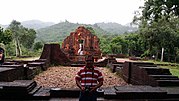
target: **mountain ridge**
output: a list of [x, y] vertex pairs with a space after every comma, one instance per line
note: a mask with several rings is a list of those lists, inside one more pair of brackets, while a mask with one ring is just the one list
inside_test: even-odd
[[[51, 42], [62, 42], [69, 34], [70, 36], [70, 32], [74, 32], [77, 27], [78, 29], [78, 26], [92, 27], [97, 35], [99, 36], [104, 35], [119, 35], [127, 32], [133, 32], [137, 30], [137, 27], [131, 27], [126, 25], [126, 26], [113, 22], [104, 23], [104, 22], [92, 24], [86, 24], [72, 23], [67, 21], [67, 20], [63, 22], [56, 23], [56, 24], [52, 22], [45, 22], [38, 20], [27, 20], [29, 21], [24, 21], [20, 23], [25, 27], [30, 28], [31, 28], [35, 29], [37, 33], [36, 41]], [[4, 26], [2, 25], [1, 25], [2, 27]], [[5, 26], [3, 27], [8, 27], [6, 26]]]
[[61, 22], [57, 24], [44, 28], [38, 29], [37, 32], [37, 39], [38, 41], [51, 42], [62, 42], [69, 34], [70, 36], [70, 32], [74, 32], [77, 27], [79, 26], [92, 27], [94, 30], [96, 35], [97, 34], [98, 36], [103, 35], [118, 35], [128, 32], [133, 32], [137, 30], [137, 28], [126, 26], [121, 25], [117, 23], [103, 23], [87, 24], [71, 23], [72, 22], [64, 21], [66, 22]]
[[[32, 20], [29, 20], [20, 22], [21, 24], [22, 25], [27, 28], [31, 28], [37, 30], [38, 29], [47, 27], [55, 24], [54, 22], [44, 22], [40, 20], [34, 20], [36, 19]], [[0, 24], [1, 27], [5, 29], [10, 25], [4, 25]]]
[[21, 22], [21, 23], [24, 27], [36, 29], [44, 28], [50, 26], [54, 25], [56, 23], [50, 22], [45, 22], [38, 20], [27, 20], [29, 21], [25, 21]]

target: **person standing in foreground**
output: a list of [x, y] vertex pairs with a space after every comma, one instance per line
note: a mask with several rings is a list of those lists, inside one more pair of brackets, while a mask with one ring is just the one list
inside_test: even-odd
[[85, 59], [86, 63], [86, 65], [79, 70], [75, 78], [77, 86], [79, 87], [81, 91], [80, 94], [79, 101], [97, 101], [97, 91], [96, 93], [97, 88], [101, 87], [103, 84], [103, 80], [104, 82], [103, 76], [101, 72], [98, 68], [94, 66], [94, 57], [92, 55], [88, 55]]

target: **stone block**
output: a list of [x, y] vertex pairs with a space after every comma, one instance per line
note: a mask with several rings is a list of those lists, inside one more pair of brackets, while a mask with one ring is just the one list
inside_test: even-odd
[[167, 92], [157, 87], [145, 86], [115, 86], [117, 97], [121, 99], [158, 99], [165, 98], [167, 96]]
[[47, 70], [47, 65], [46, 67], [45, 62], [30, 62], [32, 63], [28, 63], [27, 66], [30, 67], [37, 67], [42, 68], [40, 69], [44, 71]]
[[117, 99], [116, 89], [113, 87], [107, 87], [109, 88], [105, 88], [104, 91], [104, 98], [107, 99]]
[[75, 97], [79, 97], [80, 90], [78, 89], [70, 89], [56, 88], [51, 88], [50, 92], [50, 96], [55, 97], [69, 97], [70, 98]]
[[8, 82], [13, 81], [17, 79], [21, 79], [22, 77], [22, 76], [21, 73], [22, 75], [21, 71], [20, 71], [15, 68], [11, 68], [5, 67], [7, 68], [1, 67], [0, 68], [0, 81], [2, 81], [6, 82], [4, 81]]

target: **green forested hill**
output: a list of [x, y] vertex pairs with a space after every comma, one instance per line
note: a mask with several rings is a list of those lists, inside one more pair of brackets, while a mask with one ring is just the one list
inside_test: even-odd
[[37, 30], [37, 40], [47, 42], [57, 42], [62, 41], [68, 34], [69, 36], [69, 33], [75, 30], [78, 26], [78, 24], [75, 24], [67, 22], [64, 22], [60, 23], [53, 25], [49, 27], [44, 28]]
[[50, 22], [45, 22], [38, 20], [27, 20], [29, 21], [24, 21], [20, 23], [25, 27], [28, 28], [36, 29], [37, 30], [38, 29], [47, 27], [55, 24], [56, 23]]
[[49, 27], [44, 28], [37, 30], [37, 41], [52, 42], [62, 42], [66, 37], [70, 35], [70, 32], [74, 32], [76, 28], [77, 29], [80, 26], [82, 25], [86, 27], [92, 27], [95, 31], [96, 34], [99, 35], [107, 34], [108, 33], [96, 25], [88, 25], [84, 24], [72, 23], [65, 21], [67, 22], [62, 22]]
[[113, 22], [109, 23], [96, 23], [99, 27], [106, 31], [111, 33], [112, 34], [122, 34], [126, 32], [132, 32], [137, 30], [137, 28], [136, 27], [124, 26], [120, 24], [116, 23], [111, 23]]
[[[85, 26], [86, 27], [92, 27], [97, 35], [97, 36], [106, 35], [117, 35], [122, 34], [126, 32], [130, 32], [138, 30], [137, 29], [137, 28], [126, 26], [120, 25], [122, 24], [114, 23], [97, 23], [92, 25], [90, 24], [85, 24], [71, 23], [67, 21], [58, 23], [53, 25], [53, 23], [44, 22], [37, 20], [28, 20], [30, 21], [26, 21], [22, 22], [22, 25], [28, 28], [31, 28], [36, 29], [37, 33], [37, 36], [36, 41], [51, 42], [62, 42], [69, 34], [70, 36], [70, 32], [74, 32], [77, 27], [81, 25]], [[9, 25], [1, 25], [1, 27], [5, 28]]]
[[51, 42], [62, 42], [69, 34], [70, 36], [70, 32], [74, 32], [77, 27], [82, 25], [86, 27], [92, 27], [94, 30], [96, 35], [98, 36], [102, 35], [119, 34], [123, 34], [125, 32], [130, 32], [128, 31], [132, 29], [132, 28], [124, 26], [121, 25], [119, 28], [119, 24], [115, 23], [116, 24], [112, 23], [97, 23], [93, 25], [87, 24], [89, 25], [85, 24], [71, 23], [67, 21], [63, 22], [44, 28], [40, 29], [37, 30], [37, 37], [36, 41]]
[[[29, 20], [25, 21], [22, 21], [21, 24], [22, 25], [27, 28], [29, 28], [37, 30], [38, 29], [47, 27], [55, 24], [56, 23], [50, 22], [45, 22], [38, 20]], [[0, 24], [1, 27], [5, 29], [10, 25], [4, 25]]]

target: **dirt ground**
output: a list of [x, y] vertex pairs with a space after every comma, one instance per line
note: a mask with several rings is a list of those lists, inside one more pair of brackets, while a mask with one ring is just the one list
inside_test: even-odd
[[[37, 76], [33, 79], [37, 82], [37, 84], [43, 87], [51, 87], [68, 88], [77, 88], [75, 81], [75, 76], [77, 72], [80, 68], [78, 67], [69, 67], [59, 66], [57, 67], [52, 67], [48, 68], [48, 70], [43, 72], [38, 75], [35, 75]], [[104, 68], [104, 67], [102, 68], [101, 66], [100, 70], [102, 71], [104, 78], [104, 83], [102, 87], [120, 86], [127, 85], [127, 83], [120, 77], [115, 73], [113, 73], [108, 69], [110, 68]]]

